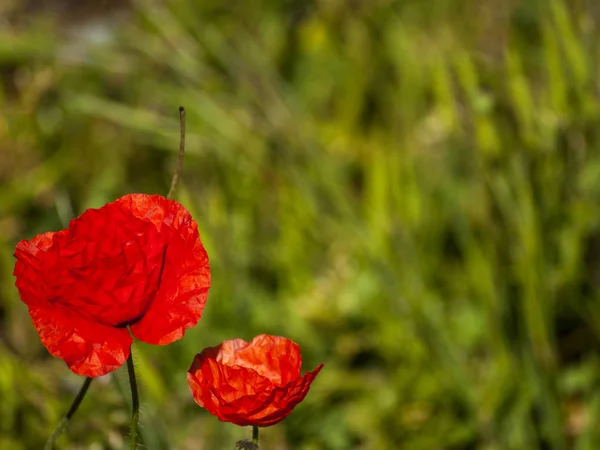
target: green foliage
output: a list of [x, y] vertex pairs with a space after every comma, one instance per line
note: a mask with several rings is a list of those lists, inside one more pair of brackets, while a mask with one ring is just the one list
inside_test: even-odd
[[[600, 10], [592, 2], [566, 1], [432, 0], [428, 2], [382, 1], [247, 1], [139, 0], [118, 12], [66, 23], [43, 14], [18, 14], [0, 25], [0, 449], [40, 449], [83, 382], [43, 349], [13, 284], [11, 255], [17, 240], [62, 227], [86, 208], [99, 206], [129, 192], [166, 193], [176, 161], [179, 105], [187, 107], [187, 152], [177, 197], [195, 216], [211, 258], [213, 284], [203, 319], [180, 341], [167, 347], [134, 346], [142, 401], [141, 430], [145, 449], [228, 449], [251, 432], [216, 420], [192, 402], [184, 376], [196, 352], [232, 337], [250, 339], [260, 333], [282, 334], [301, 344], [305, 371], [326, 363], [305, 401], [283, 423], [262, 431], [263, 449], [600, 449], [600, 344], [599, 251], [600, 239], [600, 112], [598, 79]], [[125, 368], [95, 382], [60, 443], [64, 449], [117, 449], [126, 445], [129, 396]]]

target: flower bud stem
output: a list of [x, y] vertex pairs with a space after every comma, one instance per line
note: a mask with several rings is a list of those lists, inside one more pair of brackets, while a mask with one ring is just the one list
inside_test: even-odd
[[44, 450], [52, 450], [55, 442], [62, 432], [67, 425], [72, 416], [74, 415], [87, 392], [93, 378], [87, 377], [84, 382], [77, 395], [73, 401], [67, 413], [61, 420], [59, 424], [54, 431], [44, 446]]
[[135, 450], [137, 446], [137, 430], [139, 415], [139, 401], [137, 385], [135, 374], [135, 371], [133, 363], [132, 353], [130, 353], [127, 362], [132, 399], [132, 415], [130, 431], [130, 449]]
[[241, 440], [236, 442], [235, 448], [239, 450], [259, 450], [259, 430], [257, 426], [253, 426], [252, 441], [248, 440]]

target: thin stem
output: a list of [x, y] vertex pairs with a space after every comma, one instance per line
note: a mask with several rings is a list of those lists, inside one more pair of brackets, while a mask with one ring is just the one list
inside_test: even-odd
[[133, 363], [132, 353], [130, 353], [127, 363], [132, 399], [132, 415], [130, 431], [130, 449], [135, 450], [137, 447], [137, 430], [139, 415], [139, 401], [135, 371]]
[[93, 379], [87, 376], [84, 382], [77, 395], [73, 401], [66, 415], [62, 418], [60, 422], [48, 440], [45, 445], [44, 450], [52, 450], [55, 442], [67, 425], [72, 416], [74, 415], [86, 394], [89, 387]]
[[239, 450], [259, 450], [259, 429], [257, 426], [253, 426], [252, 441], [248, 440], [240, 440], [235, 443], [235, 448]]
[[172, 179], [171, 185], [168, 193], [167, 198], [171, 199], [174, 194], [179, 178], [182, 168], [184, 152], [185, 152], [185, 110], [183, 106], [179, 106], [180, 120], [180, 143], [179, 150], [177, 167]]

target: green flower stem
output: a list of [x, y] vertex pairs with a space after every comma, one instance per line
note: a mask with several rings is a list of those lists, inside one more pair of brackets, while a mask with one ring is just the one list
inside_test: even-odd
[[259, 450], [259, 430], [257, 426], [253, 426], [252, 441], [246, 439], [236, 442], [235, 448], [239, 450]]
[[87, 377], [84, 382], [77, 395], [73, 401], [67, 413], [61, 420], [59, 424], [54, 431], [48, 440], [45, 445], [44, 450], [52, 450], [55, 442], [67, 425], [72, 416], [74, 415], [86, 394], [89, 387], [93, 378]]
[[132, 353], [130, 353], [127, 363], [132, 399], [132, 415], [130, 433], [130, 449], [135, 450], [137, 447], [137, 430], [139, 415], [139, 401], [135, 371], [133, 363]]

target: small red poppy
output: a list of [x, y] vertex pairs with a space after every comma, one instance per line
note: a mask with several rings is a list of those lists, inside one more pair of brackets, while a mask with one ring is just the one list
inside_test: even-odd
[[129, 356], [132, 342], [127, 326], [135, 337], [150, 344], [165, 345], [180, 339], [186, 329], [197, 324], [206, 302], [210, 283], [210, 272], [207, 254], [200, 240], [198, 229], [190, 214], [181, 204], [157, 195], [129, 194], [98, 209], [89, 209], [72, 221], [66, 230], [41, 234], [28, 241], [23, 240], [16, 245], [14, 274], [21, 299], [26, 304], [42, 343], [51, 354], [64, 360], [74, 373], [91, 377], [101, 376], [120, 367]]
[[311, 384], [323, 366], [321, 363], [314, 371], [300, 376], [302, 360], [299, 346], [289, 339], [267, 335], [259, 335], [248, 343], [240, 339], [225, 341], [217, 347], [206, 348], [196, 356], [187, 374], [188, 384], [196, 403], [221, 420], [243, 426], [251, 425], [264, 427], [276, 424], [290, 414], [294, 407], [304, 399]]

